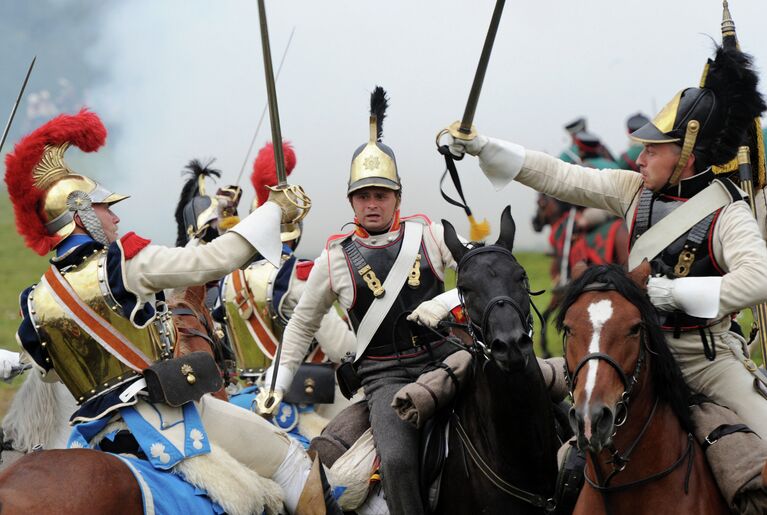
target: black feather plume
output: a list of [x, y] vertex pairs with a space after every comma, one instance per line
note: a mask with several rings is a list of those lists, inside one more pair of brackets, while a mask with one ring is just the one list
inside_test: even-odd
[[767, 108], [764, 99], [757, 89], [759, 78], [751, 66], [752, 57], [727, 44], [727, 47], [717, 46], [715, 58], [709, 61], [709, 69], [705, 79], [704, 87], [713, 91], [722, 110], [720, 117], [723, 122], [720, 129], [705, 143], [705, 147], [701, 149], [701, 157], [706, 164], [723, 165], [736, 157], [738, 147], [744, 144], [747, 131], [754, 122]]
[[370, 116], [376, 116], [377, 124], [377, 141], [381, 143], [383, 132], [383, 122], [386, 116], [386, 111], [388, 107], [388, 97], [386, 91], [380, 86], [376, 86], [374, 90], [371, 94], [370, 103]]
[[174, 215], [177, 225], [177, 235], [176, 246], [185, 246], [189, 239], [183, 217], [184, 209], [193, 198], [199, 195], [199, 176], [221, 178], [221, 170], [210, 168], [215, 159], [211, 159], [204, 163], [197, 159], [194, 159], [190, 161], [182, 172], [182, 176], [188, 176], [187, 180], [183, 185], [180, 196]]

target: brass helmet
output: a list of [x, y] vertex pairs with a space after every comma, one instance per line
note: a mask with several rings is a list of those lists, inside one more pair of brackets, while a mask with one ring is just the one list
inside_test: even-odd
[[713, 166], [725, 165], [736, 157], [738, 149], [743, 143], [748, 129], [767, 107], [757, 88], [758, 76], [751, 67], [751, 57], [734, 47], [718, 47], [714, 59], [709, 61], [704, 83], [701, 87], [687, 88], [677, 93], [653, 120], [630, 134], [632, 139], [641, 143], [678, 143], [682, 148], [680, 159], [667, 183], [671, 186], [676, 185], [683, 169], [689, 160], [690, 154], [695, 155], [695, 172], [699, 173]]
[[47, 254], [75, 230], [74, 216], [78, 215], [86, 229], [94, 239], [104, 244], [108, 244], [100, 222], [92, 208], [93, 204], [100, 203], [113, 204], [129, 197], [112, 192], [88, 177], [73, 172], [64, 160], [64, 154], [71, 144], [86, 152], [94, 152], [104, 144], [107, 134], [106, 129], [97, 115], [84, 109], [75, 115], [61, 115], [51, 120], [19, 141], [12, 152], [6, 156], [6, 182], [15, 213], [17, 230], [24, 238], [26, 245], [41, 255]]
[[[278, 181], [274, 153], [273, 143], [270, 142], [260, 149], [253, 164], [253, 170], [250, 178], [256, 193], [252, 206], [251, 212], [263, 204], [268, 200], [270, 191], [268, 187], [277, 185]], [[300, 239], [302, 230], [302, 222], [282, 224], [280, 236], [283, 243]], [[296, 165], [297, 160], [296, 155], [291, 143], [285, 141], [282, 143], [285, 165], [285, 170], [287, 177], [291, 174]]]
[[388, 105], [388, 99], [385, 90], [377, 85], [370, 97], [370, 117], [369, 121], [370, 133], [369, 141], [356, 149], [353, 155], [347, 192], [347, 196], [362, 188], [374, 186], [400, 191], [401, 183], [393, 150], [381, 142], [382, 136], [382, 127]]
[[205, 181], [206, 177], [221, 178], [221, 170], [211, 168], [214, 158], [204, 163], [197, 159], [193, 159], [187, 165], [182, 173], [189, 177], [183, 187], [175, 213], [175, 217], [177, 224], [177, 246], [185, 246], [191, 239], [198, 238], [206, 242], [212, 241], [218, 234], [217, 228], [211, 226], [218, 218], [218, 197], [206, 194]]

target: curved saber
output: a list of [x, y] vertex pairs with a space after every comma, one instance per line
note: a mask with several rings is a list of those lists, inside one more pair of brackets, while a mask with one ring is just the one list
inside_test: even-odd
[[34, 56], [30, 64], [23, 82], [5, 127], [0, 142], [0, 151], [1, 153], [13, 120], [17, 111], [17, 109], [22, 97], [35, 64], [36, 60], [36, 56]]
[[287, 187], [287, 183], [283, 150], [278, 106], [270, 46], [268, 28], [265, 7], [265, 0], [258, 0], [258, 4], [260, 27], [260, 31], [265, 72], [272, 139], [275, 157], [276, 173], [278, 181], [276, 188], [282, 189]]
[[505, 0], [497, 0], [492, 16], [482, 51], [463, 116], [461, 120], [458, 132], [469, 136], [472, 132], [472, 125], [481, 90], [489, 62], [490, 56], [498, 29], [505, 2]]
[[[269, 106], [268, 101], [264, 106], [261, 114], [254, 134], [237, 178], [235, 185], [239, 185], [241, 179], [258, 136]], [[295, 31], [295, 27], [293, 27], [279, 64], [278, 67], [275, 78], [275, 82], [279, 80], [280, 74], [293, 38]]]

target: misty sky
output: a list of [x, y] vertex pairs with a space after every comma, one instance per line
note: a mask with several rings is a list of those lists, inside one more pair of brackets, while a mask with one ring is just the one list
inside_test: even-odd
[[[134, 197], [118, 207], [122, 231], [133, 230], [160, 243], [172, 244], [175, 231], [172, 217], [181, 184], [180, 171], [190, 158], [215, 157], [227, 183], [235, 181], [266, 98], [255, 0], [138, 0], [124, 1], [44, 0], [0, 0], [0, 38], [5, 52], [0, 68], [0, 112], [8, 113], [30, 58], [36, 54], [39, 59], [6, 150], [22, 133], [39, 124], [47, 112], [29, 108], [29, 95], [46, 91], [55, 108], [70, 112], [85, 104], [103, 117], [110, 131], [106, 147], [95, 156], [71, 155], [72, 167], [99, 178], [106, 185]], [[403, 214], [424, 212], [434, 219], [449, 218], [466, 234], [469, 227], [461, 211], [443, 202], [437, 184], [445, 165], [434, 146], [435, 133], [461, 115], [494, 3], [488, 0], [392, 1], [344, 1], [274, 0], [267, 2], [275, 68], [293, 27], [296, 32], [277, 88], [284, 136], [296, 147], [298, 164], [292, 178], [310, 193], [315, 206], [306, 223], [301, 254], [315, 255], [326, 238], [352, 219], [345, 193], [352, 151], [367, 139], [369, 93], [377, 83], [389, 91], [391, 105], [384, 128], [384, 142], [394, 149], [404, 185]], [[722, 2], [711, 0], [615, 0], [517, 2], [508, 0], [475, 121], [481, 133], [518, 142], [530, 148], [558, 153], [568, 141], [561, 125], [580, 115], [588, 116], [590, 128], [617, 154], [627, 145], [624, 126], [626, 116], [640, 110], [651, 116], [681, 88], [696, 85], [713, 47], [709, 34], [718, 41]], [[536, 194], [519, 184], [495, 193], [480, 173], [475, 159], [458, 162], [470, 205], [478, 218], [487, 217], [496, 230], [502, 208], [510, 203], [518, 225], [517, 248], [544, 248], [546, 236], [533, 234], [530, 224]], [[767, 34], [764, 30], [764, 0], [734, 0], [729, 2], [743, 49], [753, 54], [760, 70], [767, 59]], [[265, 122], [257, 141], [256, 151], [271, 137]], [[254, 194], [246, 181], [246, 195], [241, 207], [246, 210]], [[255, 150], [249, 159], [245, 182], [250, 171]]]

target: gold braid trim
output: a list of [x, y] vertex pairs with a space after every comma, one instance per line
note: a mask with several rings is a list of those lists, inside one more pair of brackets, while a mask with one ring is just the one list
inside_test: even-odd
[[696, 120], [692, 120], [688, 122], [680, 158], [669, 180], [669, 185], [674, 186], [679, 182], [679, 178], [683, 169], [687, 163], [695, 145], [700, 127], [700, 123]]
[[32, 174], [34, 186], [40, 189], [45, 190], [58, 180], [72, 173], [72, 172], [64, 161], [64, 154], [71, 144], [67, 142], [56, 146], [50, 145], [46, 145], [40, 162], [34, 168]]

